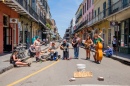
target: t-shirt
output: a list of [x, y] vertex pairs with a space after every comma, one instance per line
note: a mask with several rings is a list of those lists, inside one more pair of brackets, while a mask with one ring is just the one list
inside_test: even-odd
[[113, 39], [113, 44], [116, 44], [116, 38]]
[[96, 38], [98, 39], [94, 39], [94, 44], [97, 44], [98, 42], [102, 42], [101, 38]]
[[63, 43], [60, 45], [64, 47], [64, 50], [62, 51], [69, 51], [68, 47], [69, 49], [69, 44], [67, 43]]
[[78, 38], [74, 38], [73, 41], [73, 43], [77, 43], [72, 47], [78, 47], [78, 43], [79, 39]]
[[[56, 47], [54, 46], [50, 46], [50, 48], [48, 49], [52, 50], [56, 50]], [[51, 51], [50, 53], [52, 53]]]
[[110, 48], [108, 49], [103, 52], [108, 53], [111, 55], [113, 55], [113, 50]]

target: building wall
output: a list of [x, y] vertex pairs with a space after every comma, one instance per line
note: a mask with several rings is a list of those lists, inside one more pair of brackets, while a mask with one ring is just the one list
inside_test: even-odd
[[[101, 21], [103, 22], [98, 22], [98, 24], [94, 26], [94, 30], [98, 30], [98, 33], [102, 32], [102, 35], [101, 35], [104, 40], [103, 44], [105, 49], [109, 44], [108, 41], [108, 36], [109, 36], [108, 32], [110, 28], [110, 22], [106, 20]], [[104, 12], [103, 11], [103, 5], [105, 1], [106, 3], [106, 8], [108, 8], [108, 0], [101, 1], [99, 0], [94, 0], [94, 16], [96, 17], [97, 16], [100, 15], [101, 17], [100, 13]], [[98, 9], [100, 9], [100, 10], [98, 15]], [[96, 12], [96, 16], [95, 15], [95, 10]]]
[[[4, 14], [9, 16], [9, 18], [18, 18], [19, 16], [18, 13], [17, 13], [13, 10], [11, 8], [7, 7], [5, 4], [2, 3], [2, 2], [0, 2], [0, 33], [1, 35], [0, 36], [1, 41], [0, 41], [0, 53], [3, 53], [3, 16]], [[18, 37], [16, 37], [16, 43], [18, 43]], [[16, 23], [16, 31], [18, 31], [18, 28]], [[14, 41], [13, 38], [12, 38], [12, 45], [13, 45], [13, 42]], [[18, 35], [18, 32], [16, 32], [16, 36]], [[12, 46], [12, 49], [13, 49], [13, 46]], [[12, 33], [13, 34], [13, 32]], [[4, 8], [4, 9], [3, 9]], [[9, 21], [8, 21], [9, 22]], [[12, 37], [13, 37], [13, 36]]]
[[[82, 19], [83, 21], [87, 20], [87, 14], [89, 16], [89, 13], [91, 13], [91, 16], [90, 16], [92, 20], [92, 11], [94, 8], [93, 0], [85, 0], [83, 1], [84, 9], [84, 14], [82, 18], [84, 19]], [[89, 7], [87, 11], [87, 6]], [[85, 4], [86, 2], [86, 6], [85, 8]], [[86, 12], [85, 10], [86, 7]], [[88, 6], [88, 5], [89, 5], [90, 6]], [[88, 17], [88, 18], [89, 18], [90, 17]]]
[[[3, 34], [3, 14], [0, 10], [0, 34]], [[3, 35], [0, 35], [0, 40], [1, 38], [0, 45], [0, 53], [3, 53]]]
[[108, 29], [110, 29], [109, 23], [110, 22], [106, 20], [106, 21], [101, 22], [100, 24], [94, 25], [94, 29], [96, 32], [97, 30], [99, 34], [101, 30], [102, 34], [103, 35], [101, 35], [104, 40], [103, 44], [105, 48], [109, 45], [108, 42]]
[[[82, 3], [79, 7], [79, 9], [77, 10], [76, 17], [79, 13], [81, 9], [82, 11], [83, 6]], [[81, 23], [82, 22], [82, 18], [83, 17], [79, 18], [78, 22], [75, 24], [77, 25]]]

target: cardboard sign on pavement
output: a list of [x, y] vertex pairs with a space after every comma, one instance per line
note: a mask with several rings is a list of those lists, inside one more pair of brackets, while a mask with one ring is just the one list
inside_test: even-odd
[[74, 78], [79, 78], [92, 77], [93, 76], [92, 72], [89, 72], [86, 71], [82, 72], [74, 72]]

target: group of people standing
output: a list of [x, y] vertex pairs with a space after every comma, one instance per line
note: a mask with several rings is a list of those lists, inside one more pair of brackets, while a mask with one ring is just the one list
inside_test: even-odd
[[[91, 53], [90, 55], [91, 48], [95, 48], [93, 49], [96, 50], [97, 46], [97, 43], [101, 43], [101, 45], [104, 40], [100, 35], [101, 34], [94, 34], [93, 40], [90, 36], [91, 35], [87, 35], [86, 39], [84, 41], [83, 46], [84, 44], [84, 48], [86, 51], [86, 60], [90, 59]], [[79, 58], [79, 47], [81, 43], [81, 41], [79, 37], [78, 37], [76, 33], [74, 37], [72, 40], [72, 45], [74, 49], [74, 58], [77, 59]], [[111, 56], [113, 54], [113, 50], [108, 46], [106, 50], [104, 52], [107, 56]], [[95, 55], [93, 55], [94, 59], [94, 60], [96, 63], [100, 63], [101, 61], [98, 60], [98, 55], [97, 57], [98, 53], [95, 51]]]

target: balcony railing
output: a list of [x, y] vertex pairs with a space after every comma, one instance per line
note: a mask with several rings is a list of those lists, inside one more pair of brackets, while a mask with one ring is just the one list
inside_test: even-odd
[[30, 12], [28, 13], [32, 16], [37, 20], [38, 20], [38, 16], [36, 12], [34, 11], [30, 5], [29, 6], [26, 0], [15, 0], [28, 12]]
[[86, 21], [82, 22], [78, 25], [76, 27], [75, 31], [79, 30], [80, 28], [88, 24], [88, 20], [84, 20]]
[[40, 16], [40, 21], [46, 25], [46, 22], [45, 17]]
[[109, 7], [101, 12], [96, 16], [92, 19], [90, 19], [92, 20], [88, 22], [88, 26], [89, 24], [90, 26], [98, 22], [103, 20], [105, 18], [111, 15], [124, 9], [128, 7], [130, 7], [130, 0], [124, 0], [126, 2], [123, 2], [123, 0], [120, 0], [119, 1], [113, 4]]

